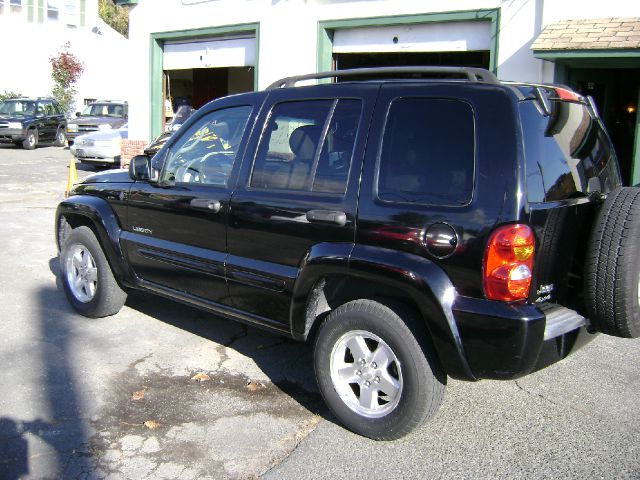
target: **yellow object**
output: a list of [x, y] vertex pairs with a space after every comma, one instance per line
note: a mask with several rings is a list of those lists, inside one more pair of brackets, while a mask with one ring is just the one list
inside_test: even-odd
[[77, 174], [75, 158], [72, 157], [70, 162], [69, 169], [69, 173], [67, 187], [65, 193], [65, 197], [68, 197], [71, 190], [73, 186], [78, 180], [78, 174]]

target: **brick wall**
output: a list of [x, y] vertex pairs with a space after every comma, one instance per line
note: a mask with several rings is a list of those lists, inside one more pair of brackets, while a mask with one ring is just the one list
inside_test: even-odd
[[128, 168], [129, 163], [131, 158], [136, 155], [143, 153], [144, 147], [149, 143], [143, 140], [139, 140], [123, 139], [121, 146], [121, 168]]

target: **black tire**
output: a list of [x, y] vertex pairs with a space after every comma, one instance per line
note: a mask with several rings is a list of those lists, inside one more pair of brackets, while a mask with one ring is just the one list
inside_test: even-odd
[[23, 149], [28, 150], [32, 150], [36, 148], [38, 140], [38, 133], [36, 128], [32, 128], [27, 131], [26, 138], [22, 141], [22, 145]]
[[78, 312], [86, 317], [97, 318], [116, 314], [125, 303], [127, 295], [119, 286], [116, 281], [99, 243], [91, 229], [85, 226], [81, 226], [72, 230], [66, 238], [60, 256], [61, 279], [65, 293], [69, 301]]
[[64, 127], [59, 127], [56, 133], [56, 136], [53, 145], [57, 147], [64, 147], [66, 142], [66, 133]]
[[[400, 308], [392, 308], [372, 300], [355, 300], [342, 305], [330, 313], [319, 328], [314, 349], [314, 365], [317, 382], [326, 403], [335, 416], [349, 429], [356, 433], [377, 440], [391, 440], [403, 437], [435, 414], [443, 399], [446, 381], [446, 376], [428, 339], [409, 326], [417, 325], [413, 314]], [[362, 345], [362, 340], [367, 348], [361, 350], [366, 358], [361, 360], [354, 345]], [[388, 367], [376, 364], [375, 358], [387, 358]]]
[[640, 336], [640, 229], [640, 188], [630, 187], [620, 187], [609, 194], [597, 215], [588, 245], [585, 266], [585, 299], [588, 315], [595, 327], [601, 332], [620, 337], [633, 338]]

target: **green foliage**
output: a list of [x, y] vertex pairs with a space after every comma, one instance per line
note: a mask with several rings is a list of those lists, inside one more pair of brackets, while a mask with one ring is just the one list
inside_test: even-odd
[[22, 95], [13, 91], [10, 91], [4, 90], [0, 92], [0, 101], [2, 101], [6, 99], [13, 98], [21, 97]]
[[77, 90], [75, 85], [84, 71], [84, 67], [82, 63], [70, 50], [69, 42], [67, 42], [59, 53], [50, 59], [52, 70], [52, 76], [53, 84], [52, 95], [60, 104], [66, 112], [70, 113]]
[[99, 0], [99, 16], [111, 27], [126, 37], [128, 36], [129, 10], [123, 6], [117, 5], [111, 0]]

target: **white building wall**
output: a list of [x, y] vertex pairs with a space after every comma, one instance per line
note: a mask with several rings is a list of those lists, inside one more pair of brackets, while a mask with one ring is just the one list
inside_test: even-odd
[[70, 50], [84, 65], [84, 72], [78, 82], [75, 110], [81, 109], [84, 98], [113, 99], [128, 99], [130, 95], [126, 72], [130, 71], [129, 41], [103, 22], [98, 16], [97, 1], [88, 0], [85, 15], [85, 27], [70, 28], [62, 21], [47, 21], [46, 15], [43, 23], [38, 23], [36, 14], [33, 22], [29, 22], [25, 6], [20, 14], [0, 14], [0, 44], [5, 46], [2, 51], [2, 66], [0, 66], [0, 91], [11, 91], [29, 96], [47, 96], [51, 94], [52, 86], [50, 58], [58, 54], [67, 41], [70, 45]]
[[337, 20], [500, 8], [497, 66], [498, 76], [503, 79], [540, 82], [553, 80], [553, 65], [533, 58], [530, 46], [545, 25], [564, 19], [622, 16], [638, 16], [637, 0], [611, 0], [604, 2], [596, 0], [461, 0], [454, 2], [447, 0], [338, 0], [140, 0], [130, 15], [130, 35], [136, 66], [131, 77], [130, 138], [150, 139], [149, 74], [150, 34], [155, 32], [182, 31], [201, 28], [252, 23], [260, 23], [258, 66], [258, 87], [262, 89], [280, 77], [312, 72], [317, 70], [317, 48], [318, 22]]

